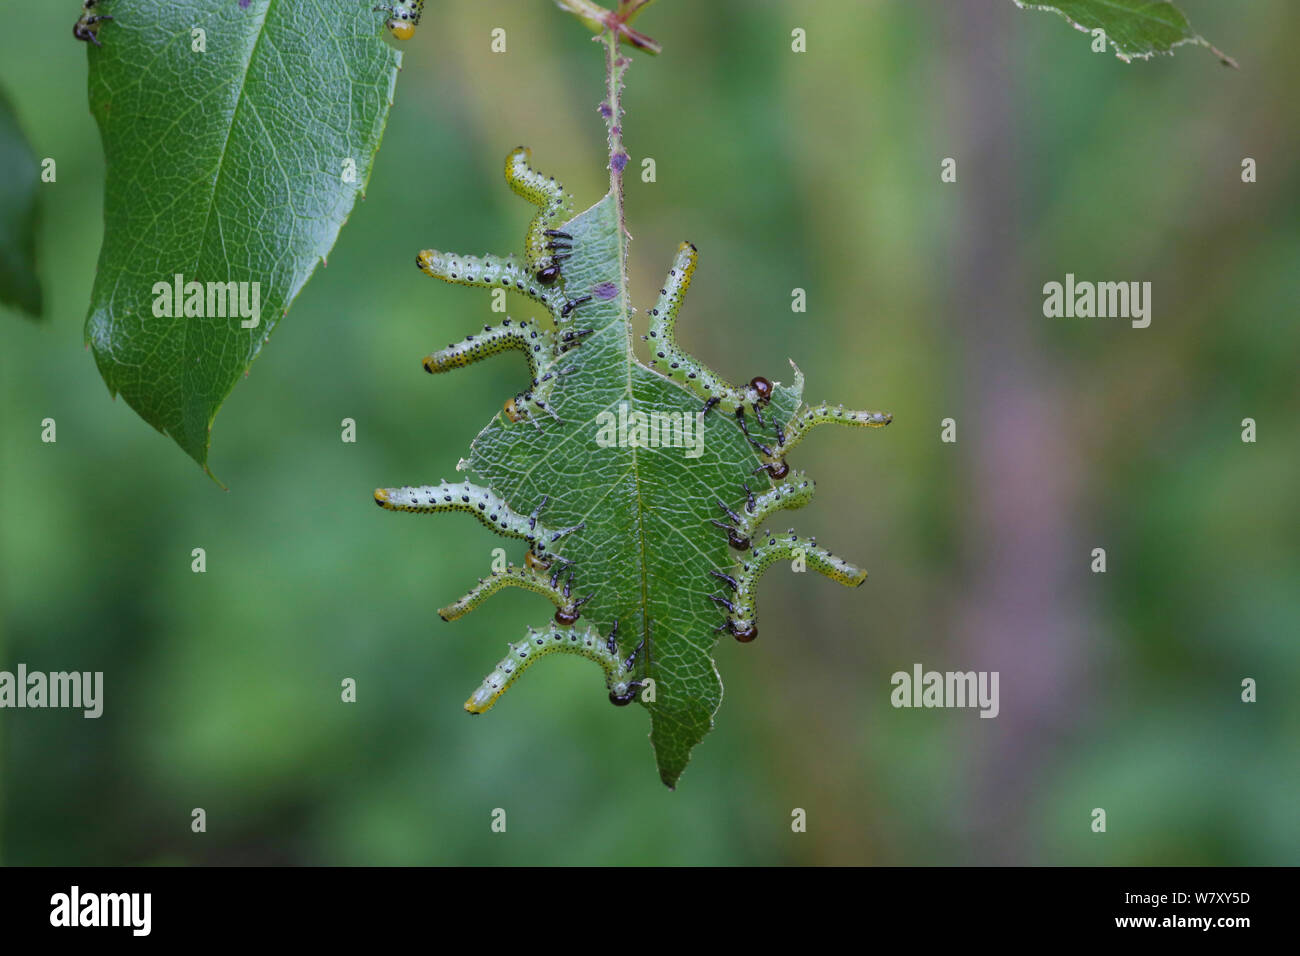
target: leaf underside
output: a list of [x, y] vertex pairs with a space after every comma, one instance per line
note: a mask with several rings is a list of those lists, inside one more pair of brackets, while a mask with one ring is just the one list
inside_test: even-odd
[[1051, 0], [1047, 2], [1032, 0], [1013, 0], [1022, 9], [1046, 10], [1057, 13], [1078, 29], [1087, 32], [1100, 28], [1105, 31], [1107, 40], [1120, 60], [1146, 59], [1157, 53], [1171, 54], [1175, 47], [1189, 43], [1206, 47], [1228, 65], [1236, 66], [1235, 61], [1218, 51], [1192, 29], [1185, 15], [1169, 0]]
[[[617, 625], [617, 657], [635, 660], [635, 677], [654, 680], [654, 699], [635, 697], [651, 714], [651, 739], [662, 781], [673, 788], [688, 762], [692, 749], [710, 731], [723, 689], [713, 661], [714, 645], [729, 620], [710, 595], [730, 593], [714, 572], [741, 576], [739, 563], [759, 550], [736, 551], [714, 521], [725, 516], [718, 499], [743, 510], [748, 483], [757, 496], [775, 487], [762, 467], [785, 454], [761, 456], [745, 437], [735, 418], [716, 409], [705, 417], [702, 455], [691, 457], [685, 448], [602, 442], [600, 423], [638, 413], [696, 417], [704, 405], [700, 396], [639, 362], [634, 353], [617, 201], [611, 194], [560, 227], [572, 238], [572, 255], [564, 264], [562, 298], [583, 301], [570, 317], [548, 304], [556, 331], [582, 329], [582, 345], [562, 353], [555, 364], [566, 368], [545, 394], [547, 414], [535, 409], [522, 421], [500, 412], [475, 439], [462, 468], [475, 486], [504, 500], [498, 508], [522, 516], [546, 501], [537, 530], [578, 527], [555, 544], [557, 579], [571, 579], [573, 598], [584, 597], [580, 625], [567, 632], [576, 646], [584, 635], [606, 635]], [[793, 386], [776, 383], [764, 408], [766, 427], [748, 418], [754, 434], [775, 445], [775, 423], [790, 424], [801, 406], [802, 378], [796, 368]], [[465, 706], [472, 713], [482, 713], [530, 663], [515, 647]], [[396, 500], [427, 506], [397, 509], [438, 511], [447, 486], [377, 490], [379, 504], [390, 508]], [[494, 333], [487, 329], [460, 344], [449, 346], [434, 363], [441, 372], [464, 363], [445, 361], [451, 351], [481, 344]], [[545, 642], [561, 642], [553, 627], [546, 634], [529, 633], [539, 657]], [[852, 413], [860, 419], [840, 424], [884, 424], [879, 413]], [[449, 620], [462, 615], [473, 592], [442, 615]], [[464, 270], [452, 278], [450, 269], [438, 277], [462, 282]], [[787, 428], [789, 448], [798, 442]]]
[[[367, 180], [390, 108], [400, 55], [382, 40], [384, 18], [366, 4], [304, 0], [102, 0], [98, 7], [114, 18], [98, 25], [99, 48], [88, 42], [90, 105], [101, 131], [106, 156], [105, 233], [86, 323], [86, 337], [108, 388], [206, 468], [212, 421], [218, 409], [331, 246]], [[154, 284], [173, 281], [204, 283], [204, 316], [156, 316]], [[259, 322], [243, 328], [241, 314], [206, 295], [207, 283], [248, 283], [259, 282]], [[195, 52], [194, 28], [203, 29], [206, 52]], [[345, 181], [345, 161], [356, 164], [353, 181]]]
[[[565, 288], [570, 297], [609, 287], [619, 290], [611, 299], [595, 298], [576, 312], [580, 326], [595, 330], [574, 353], [575, 370], [562, 377], [552, 400], [562, 425], [546, 420], [540, 430], [498, 415], [472, 443], [468, 469], [507, 500], [529, 506], [549, 494], [547, 521], [566, 527], [585, 521], [584, 530], [565, 539], [564, 556], [575, 562], [575, 594], [595, 594], [581, 616], [604, 632], [617, 620], [624, 653], [645, 638], [646, 675], [656, 681], [656, 702], [648, 706], [652, 720], [651, 739], [663, 780], [671, 786], [686, 766], [691, 749], [708, 733], [723, 690], [711, 656], [721, 615], [707, 595], [719, 589], [709, 571], [732, 566], [726, 536], [708, 522], [721, 516], [715, 498], [736, 499], [759, 461], [736, 425], [715, 411], [706, 418], [703, 456], [688, 460], [682, 448], [598, 447], [597, 416], [605, 410], [618, 416], [622, 402], [640, 412], [698, 413], [701, 400], [630, 358], [630, 311], [622, 290], [615, 200], [608, 196], [563, 227], [574, 235], [574, 256], [565, 267]], [[788, 389], [780, 389], [772, 404], [788, 419], [798, 398]]]

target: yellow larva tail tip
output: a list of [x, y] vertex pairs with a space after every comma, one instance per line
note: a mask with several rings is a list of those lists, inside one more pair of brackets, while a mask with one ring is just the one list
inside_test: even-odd
[[388, 504], [390, 500], [389, 490], [380, 488], [375, 490], [374, 494], [374, 498], [377, 504], [382, 507]]
[[415, 34], [415, 27], [408, 22], [393, 20], [387, 24], [389, 29], [394, 37], [399, 40], [408, 40]]
[[492, 706], [491, 701], [485, 706], [479, 704], [474, 697], [472, 697], [465, 702], [464, 707], [465, 711], [472, 715], [480, 715], [486, 712]]

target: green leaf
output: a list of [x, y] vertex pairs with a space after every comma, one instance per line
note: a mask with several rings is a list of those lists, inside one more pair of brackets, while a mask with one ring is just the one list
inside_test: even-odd
[[0, 301], [15, 306], [38, 319], [43, 309], [41, 290], [35, 264], [35, 250], [38, 215], [39, 168], [36, 158], [21, 129], [6, 95], [0, 89], [0, 170], [4, 171], [0, 184]]
[[[376, 490], [376, 501], [389, 510], [424, 512], [469, 511], [497, 533], [530, 541], [523, 563], [494, 571], [439, 614], [446, 620], [458, 619], [507, 584], [548, 596], [557, 609], [554, 623], [518, 642], [465, 704], [470, 713], [485, 713], [534, 660], [553, 651], [577, 652], [602, 664], [612, 701], [629, 703], [638, 682], [653, 680], [653, 700], [644, 687], [634, 696], [651, 718], [651, 740], [662, 781], [673, 788], [696, 746], [711, 729], [723, 688], [712, 657], [720, 631], [752, 640], [752, 614], [724, 611], [713, 595], [740, 608], [739, 597], [719, 575], [730, 576], [751, 595], [761, 571], [746, 567], [761, 552], [780, 554], [789, 541], [767, 538], [761, 505], [747, 518], [747, 485], [757, 497], [801, 484], [810, 499], [813, 490], [794, 472], [781, 482], [786, 456], [806, 431], [808, 416], [858, 425], [887, 425], [888, 415], [809, 409], [801, 404], [803, 379], [795, 368], [792, 386], [774, 385], [769, 398], [750, 407], [746, 428], [768, 449], [762, 452], [745, 437], [736, 415], [723, 413], [727, 399], [703, 417], [702, 445], [683, 440], [706, 407], [701, 382], [714, 374], [680, 351], [662, 327], [667, 293], [651, 312], [652, 369], [638, 359], [634, 351], [621, 206], [622, 135], [618, 92], [627, 63], [607, 36], [612, 90], [605, 111], [610, 128], [612, 192], [577, 217], [561, 223], [562, 190], [551, 179], [529, 169], [527, 178], [543, 211], [530, 226], [526, 269], [515, 259], [475, 258], [427, 249], [418, 257], [425, 272], [449, 282], [520, 290], [551, 312], [549, 326], [514, 320], [484, 329], [427, 357], [426, 370], [443, 373], [516, 347], [536, 365], [534, 377], [477, 436], [459, 469], [471, 479]], [[531, 279], [550, 268], [543, 227], [555, 228], [572, 248], [557, 282], [548, 287]], [[743, 548], [714, 521], [755, 524]], [[695, 249], [685, 244], [664, 287], [690, 280], [681, 260]], [[839, 582], [860, 585], [865, 574], [830, 556], [847, 567]], [[696, 379], [680, 381], [664, 376], [670, 368], [698, 370]], [[802, 542], [810, 571], [824, 550]], [[652, 425], [650, 434], [636, 432], [637, 415]], [[456, 398], [443, 384], [442, 404], [453, 407]], [[617, 653], [601, 652], [616, 631]], [[553, 225], [545, 220], [549, 208], [558, 211]], [[561, 196], [558, 201], [545, 199], [548, 188]], [[682, 423], [669, 434], [661, 423]], [[726, 386], [734, 397], [746, 388]]]
[[[600, 447], [596, 441], [599, 413], [629, 411], [695, 416], [702, 402], [683, 388], [639, 364], [631, 353], [629, 304], [626, 297], [615, 199], [610, 195], [563, 227], [574, 235], [575, 258], [565, 272], [566, 290], [593, 290], [609, 282], [620, 292], [576, 311], [580, 326], [595, 330], [573, 354], [575, 370], [565, 375], [555, 393], [555, 409], [564, 425], [545, 420], [540, 429], [498, 415], [472, 443], [468, 471], [508, 501], [531, 507], [545, 495], [550, 497], [543, 515], [549, 525], [569, 526], [584, 523], [583, 530], [565, 538], [564, 556], [574, 562], [574, 594], [594, 594], [582, 617], [607, 629], [617, 620], [625, 654], [643, 637], [650, 648], [648, 675], [656, 680], [656, 702], [650, 706], [653, 743], [662, 777], [671, 787], [686, 765], [691, 749], [708, 733], [723, 690], [711, 657], [722, 616], [709, 597], [721, 584], [708, 572], [732, 567], [726, 535], [708, 523], [723, 516], [715, 500], [739, 501], [742, 481], [755, 482], [752, 472], [760, 462], [734, 422], [714, 411], [705, 421], [703, 456], [690, 460], [682, 448]], [[787, 419], [799, 396], [781, 388], [774, 404]]]
[[[212, 420], [334, 241], [368, 178], [390, 107], [400, 55], [382, 40], [384, 18], [365, 3], [308, 0], [116, 0], [108, 11], [114, 19], [97, 25], [100, 48], [88, 43], [90, 106], [99, 125], [106, 155], [105, 232], [86, 325], [86, 337], [110, 391], [123, 397], [145, 420], [166, 434], [206, 469]], [[186, 300], [205, 315], [165, 315], [176, 276], [202, 285], [202, 297]], [[249, 318], [222, 302], [216, 284], [241, 283]]]
[[1135, 58], [1146, 59], [1157, 53], [1171, 54], [1175, 47], [1189, 43], [1206, 47], [1228, 65], [1236, 67], [1236, 62], [1215, 48], [1193, 30], [1184, 14], [1169, 0], [1053, 0], [1044, 4], [1025, 0], [1013, 0], [1020, 8], [1052, 11], [1062, 16], [1075, 28], [1088, 33], [1101, 28], [1119, 59], [1128, 62]]

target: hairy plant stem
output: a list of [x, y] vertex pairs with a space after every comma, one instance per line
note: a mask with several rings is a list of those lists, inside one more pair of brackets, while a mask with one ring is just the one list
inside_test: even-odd
[[635, 360], [630, 315], [627, 261], [630, 236], [626, 226], [624, 191], [624, 173], [629, 157], [623, 143], [621, 98], [625, 76], [631, 60], [619, 53], [619, 34], [610, 28], [597, 38], [604, 45], [606, 64], [606, 95], [599, 108], [608, 129], [610, 193], [614, 198], [617, 212], [620, 271], [619, 279], [620, 297], [626, 311], [624, 315], [629, 359]]

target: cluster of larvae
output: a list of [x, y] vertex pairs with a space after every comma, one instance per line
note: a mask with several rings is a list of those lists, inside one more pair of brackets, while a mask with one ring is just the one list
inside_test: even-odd
[[[759, 495], [742, 482], [743, 499], [734, 506], [717, 500], [726, 521], [713, 519], [737, 554], [733, 566], [712, 572], [731, 592], [710, 596], [726, 615], [719, 627], [745, 643], [757, 637], [755, 596], [758, 579], [775, 562], [795, 559], [845, 585], [861, 585], [867, 573], [792, 532], [779, 535], [757, 530], [775, 511], [801, 507], [811, 501], [815, 486], [804, 474], [791, 472], [785, 457], [815, 426], [828, 423], [872, 427], [888, 425], [888, 413], [851, 411], [823, 404], [801, 407], [785, 425], [770, 414], [764, 417], [774, 391], [771, 381], [757, 376], [744, 386], [732, 385], [678, 347], [674, 326], [697, 263], [696, 246], [683, 242], [650, 316], [651, 367], [686, 387], [703, 401], [702, 410], [731, 414], [760, 457], [754, 474], [765, 474], [772, 485]], [[418, 253], [417, 264], [426, 275], [465, 286], [514, 289], [547, 309], [552, 324], [507, 318], [425, 357], [424, 368], [434, 374], [456, 369], [510, 349], [524, 354], [532, 384], [506, 401], [502, 412], [510, 424], [563, 425], [550, 397], [558, 381], [576, 368], [582, 342], [594, 330], [581, 327], [580, 312], [591, 296], [570, 297], [565, 288], [564, 263], [572, 256], [573, 236], [561, 228], [569, 212], [568, 198], [559, 182], [532, 169], [530, 150], [519, 146], [506, 158], [505, 175], [510, 188], [538, 208], [527, 230], [524, 257], [468, 256], [428, 249]], [[458, 511], [469, 513], [498, 534], [523, 539], [528, 546], [523, 565], [492, 572], [465, 595], [439, 612], [443, 620], [456, 620], [505, 587], [519, 587], [547, 597], [556, 607], [553, 623], [509, 646], [508, 653], [464, 704], [474, 714], [486, 712], [533, 661], [552, 653], [576, 653], [595, 661], [603, 668], [611, 702], [627, 705], [642, 685], [638, 673], [643, 642], [624, 658], [619, 652], [616, 620], [607, 636], [579, 623], [582, 607], [592, 596], [573, 597], [573, 564], [555, 549], [566, 536], [582, 531], [583, 525], [553, 528], [541, 523], [545, 497], [524, 515], [491, 490], [468, 482], [443, 483], [439, 485], [376, 489], [375, 502], [387, 510], [427, 513]], [[774, 437], [751, 435], [749, 415]]]

